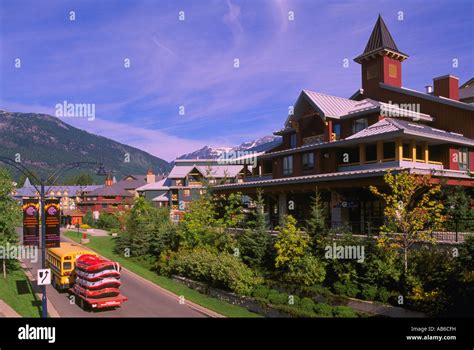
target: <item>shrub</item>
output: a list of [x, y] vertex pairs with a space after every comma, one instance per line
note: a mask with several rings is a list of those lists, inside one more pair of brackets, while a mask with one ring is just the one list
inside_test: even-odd
[[104, 213], [99, 216], [99, 218], [96, 223], [98, 228], [103, 229], [119, 229], [120, 225], [120, 223], [118, 219], [114, 214]]
[[288, 294], [284, 293], [281, 293], [275, 290], [271, 290], [268, 296], [268, 300], [269, 300], [271, 304], [280, 305], [288, 305], [289, 301], [289, 299]]
[[408, 296], [409, 302], [416, 309], [426, 313], [431, 316], [436, 316], [440, 313], [445, 310], [446, 306], [446, 297], [442, 291], [438, 287], [428, 292], [419, 287], [415, 287]]
[[[301, 300], [299, 296], [295, 295], [289, 295], [289, 302], [288, 302], [290, 306], [297, 307], [299, 307], [300, 306]], [[291, 300], [290, 297], [294, 298], [292, 299], [293, 303], [290, 303]]]
[[319, 304], [315, 304], [314, 309], [315, 312], [318, 316], [323, 317], [332, 317], [333, 315], [333, 307], [327, 304], [323, 303], [317, 303]]
[[377, 286], [367, 284], [363, 284], [365, 285], [362, 285], [362, 291], [361, 293], [364, 299], [367, 300], [373, 301], [376, 297], [378, 292]]
[[299, 306], [300, 309], [307, 312], [311, 312], [314, 310], [315, 304], [313, 300], [309, 298], [305, 297], [306, 298], [301, 299]]
[[380, 302], [384, 303], [387, 303], [391, 295], [391, 294], [386, 288], [382, 287], [378, 289], [377, 298]]
[[341, 317], [352, 318], [357, 317], [357, 313], [352, 309], [350, 307], [344, 306], [337, 306], [333, 308], [333, 313], [335, 317]]
[[287, 305], [276, 305], [271, 307], [274, 309], [283, 312], [291, 316], [292, 317], [304, 317], [308, 318], [316, 316], [314, 312], [312, 311], [306, 311], [296, 307]]
[[278, 227], [280, 233], [274, 246], [276, 250], [277, 254], [275, 261], [275, 268], [285, 267], [293, 263], [296, 263], [303, 257], [308, 246], [308, 237], [297, 229], [296, 225], [297, 220], [290, 215], [284, 217], [284, 221], [282, 227]]
[[325, 298], [329, 298], [333, 296], [333, 293], [326, 287], [319, 284], [316, 285], [308, 287], [302, 287], [301, 289], [303, 292], [312, 296], [321, 296]]
[[294, 262], [289, 263], [288, 270], [284, 275], [284, 279], [288, 282], [296, 285], [300, 285], [311, 286], [324, 281], [326, 275], [325, 264], [315, 257], [309, 254], [307, 254], [300, 259]]
[[223, 252], [219, 252], [215, 249], [208, 247], [198, 247], [192, 250], [182, 249], [175, 253], [166, 252], [162, 253], [156, 267], [159, 273], [167, 275], [175, 274], [206, 283], [214, 287], [226, 289], [242, 295], [250, 295], [253, 288], [261, 282], [249, 268], [241, 261], [231, 254]]
[[253, 289], [252, 294], [252, 296], [256, 298], [266, 299], [268, 296], [270, 291], [268, 287], [262, 285], [258, 285]]
[[350, 297], [356, 297], [360, 292], [360, 291], [355, 283], [348, 281], [346, 283], [336, 282], [333, 287], [336, 293], [342, 295]]

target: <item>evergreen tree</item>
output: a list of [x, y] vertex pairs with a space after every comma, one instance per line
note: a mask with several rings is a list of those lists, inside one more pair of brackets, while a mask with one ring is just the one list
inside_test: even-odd
[[93, 217], [91, 209], [90, 211], [89, 209], [84, 217], [83, 222], [83, 223], [92, 227], [95, 226], [95, 221]]
[[267, 227], [265, 218], [263, 192], [259, 188], [257, 192], [256, 209], [253, 215], [253, 219], [249, 224], [250, 228], [245, 231], [238, 239], [240, 253], [242, 260], [250, 266], [256, 268], [263, 268], [265, 262], [270, 248], [271, 237], [267, 231]]
[[312, 204], [309, 218], [307, 221], [308, 229], [308, 233], [310, 237], [311, 242], [310, 242], [312, 250], [320, 249], [327, 234], [328, 230], [326, 224], [326, 214], [324, 208], [322, 199], [317, 187], [316, 187], [315, 191], [315, 195], [312, 199]]

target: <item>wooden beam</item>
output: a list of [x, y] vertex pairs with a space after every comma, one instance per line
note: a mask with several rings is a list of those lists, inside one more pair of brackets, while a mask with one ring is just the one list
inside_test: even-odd
[[396, 141], [396, 160], [398, 161], [403, 159], [403, 143], [401, 138], [397, 138]]
[[416, 144], [415, 140], [411, 140], [410, 145], [410, 147], [412, 151], [411, 157], [413, 162], [416, 162], [417, 155], [416, 152]]
[[425, 163], [428, 163], [429, 161], [429, 151], [427, 142], [424, 142], [423, 145], [423, 156], [424, 156], [423, 158]]
[[377, 149], [377, 162], [380, 163], [383, 161], [383, 142], [381, 141], [377, 141], [376, 147]]
[[360, 164], [364, 164], [366, 160], [366, 153], [365, 144], [359, 144], [359, 160]]

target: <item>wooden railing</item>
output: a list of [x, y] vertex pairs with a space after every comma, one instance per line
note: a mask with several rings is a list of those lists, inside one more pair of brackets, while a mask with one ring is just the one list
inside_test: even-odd
[[324, 134], [320, 134], [320, 135], [311, 136], [309, 137], [303, 138], [303, 145], [315, 144], [324, 142]]

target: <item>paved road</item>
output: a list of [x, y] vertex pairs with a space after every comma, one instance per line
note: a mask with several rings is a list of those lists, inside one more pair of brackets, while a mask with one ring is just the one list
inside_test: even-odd
[[[204, 314], [185, 304], [180, 304], [178, 298], [163, 291], [132, 273], [127, 271], [122, 271], [121, 276], [121, 293], [130, 299], [119, 308], [113, 310], [109, 310], [88, 312], [83, 310], [76, 304], [71, 304], [68, 298], [69, 293], [60, 293], [51, 286], [47, 286], [47, 297], [57, 310], [61, 317], [205, 317]], [[36, 271], [40, 266], [40, 261], [34, 264], [28, 261], [23, 261], [35, 277]], [[62, 238], [65, 242], [68, 238]]]

